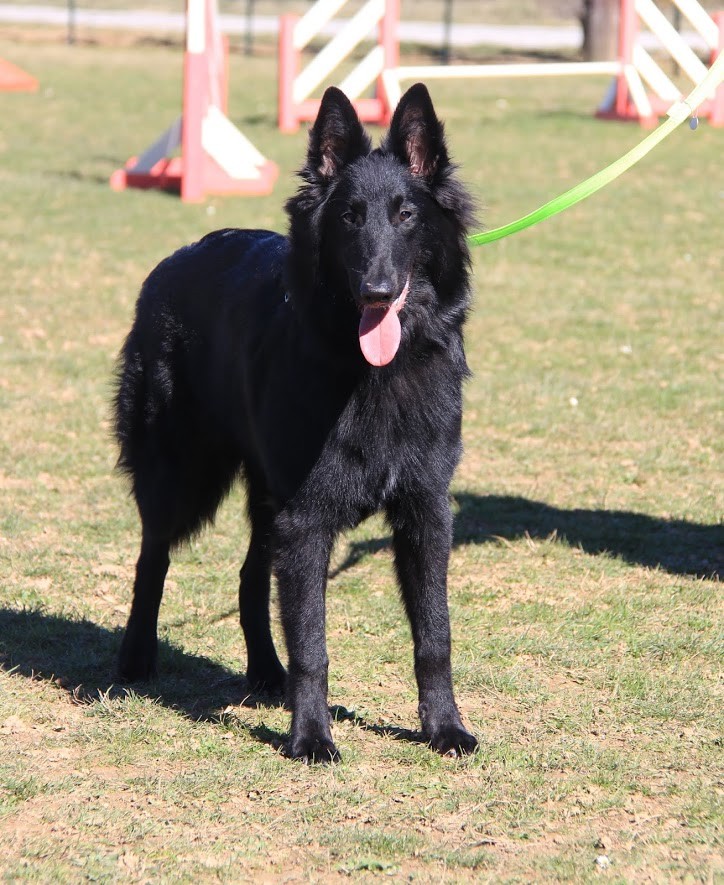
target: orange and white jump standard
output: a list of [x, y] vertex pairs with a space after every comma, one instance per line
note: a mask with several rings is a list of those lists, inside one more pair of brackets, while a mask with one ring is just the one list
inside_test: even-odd
[[[263, 156], [227, 117], [228, 44], [219, 32], [216, 0], [187, 0], [186, 41], [184, 64], [183, 113], [140, 157], [132, 158], [111, 176], [110, 183], [113, 189], [122, 190], [127, 187], [158, 188], [180, 191], [182, 201], [199, 202], [208, 194], [230, 194], [263, 195], [271, 192], [278, 175], [278, 167]], [[181, 156], [170, 156], [180, 146]]]
[[[706, 66], [671, 24], [653, 0], [621, 0], [619, 32], [619, 58], [621, 69], [597, 115], [608, 119], [637, 120], [643, 125], [653, 128], [674, 102], [682, 98], [681, 91], [642, 45], [640, 39], [642, 24], [655, 37], [663, 54], [673, 59], [686, 77], [694, 84], [700, 83], [708, 71]], [[710, 15], [696, 0], [671, 0], [710, 51], [710, 65], [724, 49], [724, 11]], [[715, 126], [724, 126], [724, 85], [720, 85], [713, 96], [699, 107], [692, 110]]]
[[[652, 126], [672, 105], [683, 97], [681, 92], [642, 44], [641, 37], [643, 29], [654, 39], [659, 55], [673, 59], [686, 77], [695, 85], [703, 80], [707, 72], [706, 66], [671, 24], [653, 0], [620, 0], [619, 49], [617, 58], [606, 61], [497, 65], [394, 66], [386, 64], [381, 75], [383, 94], [388, 107], [394, 109], [401, 96], [401, 81], [464, 78], [522, 77], [600, 75], [610, 74], [615, 77], [597, 115], [609, 119], [638, 120], [642, 125]], [[709, 51], [711, 65], [724, 48], [724, 12], [709, 14], [697, 0], [672, 0]], [[724, 83], [695, 111], [713, 125], [724, 126]]]
[[[314, 121], [321, 101], [310, 96], [368, 35], [377, 28], [377, 43], [338, 85], [352, 102], [362, 122], [389, 125], [393, 109], [390, 105], [382, 81], [383, 71], [399, 65], [398, 25], [399, 19], [399, 0], [369, 0], [347, 21], [330, 41], [301, 69], [301, 52], [349, 0], [317, 0], [303, 16], [285, 15], [280, 18], [279, 41], [278, 125], [282, 132], [295, 132], [301, 121]], [[373, 98], [359, 97], [376, 80], [376, 93]]]

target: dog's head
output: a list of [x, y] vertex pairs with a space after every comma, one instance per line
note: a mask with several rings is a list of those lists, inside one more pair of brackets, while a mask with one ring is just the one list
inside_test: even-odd
[[306, 183], [287, 205], [291, 220], [292, 255], [308, 265], [316, 255], [316, 284], [336, 298], [343, 294], [347, 308], [354, 307], [361, 350], [367, 362], [379, 367], [393, 361], [402, 341], [413, 334], [412, 327], [426, 320], [434, 338], [439, 336], [440, 321], [462, 322], [467, 301], [468, 254], [464, 235], [471, 218], [471, 200], [454, 177], [441, 122], [437, 118], [427, 88], [419, 83], [405, 92], [393, 116], [390, 128], [380, 147], [374, 151], [351, 102], [334, 86], [325, 92], [315, 124], [310, 132], [307, 160], [300, 174]]

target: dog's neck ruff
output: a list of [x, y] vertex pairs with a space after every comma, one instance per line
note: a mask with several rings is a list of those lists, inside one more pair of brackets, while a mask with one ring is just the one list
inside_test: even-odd
[[359, 326], [359, 339], [361, 351], [367, 362], [376, 367], [381, 367], [390, 363], [394, 358], [399, 348], [401, 339], [401, 327], [398, 315], [404, 306], [410, 285], [410, 279], [409, 274], [401, 293], [389, 306], [370, 306], [363, 309], [362, 315]]

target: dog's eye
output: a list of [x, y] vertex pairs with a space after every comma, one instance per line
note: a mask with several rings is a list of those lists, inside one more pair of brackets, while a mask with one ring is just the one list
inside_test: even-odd
[[412, 212], [408, 210], [400, 210], [399, 215], [399, 219], [403, 222], [409, 220], [412, 216]]
[[352, 210], [348, 210], [342, 214], [341, 217], [344, 222], [350, 225], [356, 225], [359, 220], [359, 214]]

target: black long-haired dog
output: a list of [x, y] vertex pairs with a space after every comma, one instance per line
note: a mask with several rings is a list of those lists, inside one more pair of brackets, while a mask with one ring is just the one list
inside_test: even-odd
[[[261, 230], [222, 229], [166, 258], [148, 277], [138, 299], [135, 321], [121, 353], [115, 404], [120, 468], [128, 474], [143, 524], [130, 617], [120, 649], [119, 676], [125, 680], [149, 679], [156, 668], [158, 614], [171, 550], [212, 520], [219, 504], [240, 475], [247, 485], [251, 538], [239, 585], [240, 616], [248, 653], [247, 679], [256, 690], [286, 694], [293, 715], [287, 754], [306, 760], [326, 761], [339, 757], [331, 735], [327, 696], [328, 661], [325, 637], [325, 593], [330, 554], [337, 534], [382, 509], [392, 529], [397, 576], [412, 629], [421, 721], [425, 738], [441, 754], [473, 751], [477, 740], [464, 728], [453, 696], [446, 582], [451, 539], [448, 486], [461, 453], [461, 387], [467, 373], [462, 331], [469, 299], [469, 258], [465, 235], [471, 219], [471, 200], [453, 174], [443, 134], [426, 88], [418, 83], [403, 96], [380, 148], [374, 150], [349, 100], [336, 88], [327, 89], [311, 134], [300, 190], [286, 203], [291, 225], [288, 237]], [[270, 632], [269, 601], [272, 569], [276, 575], [288, 657], [288, 674], [279, 661]]]

